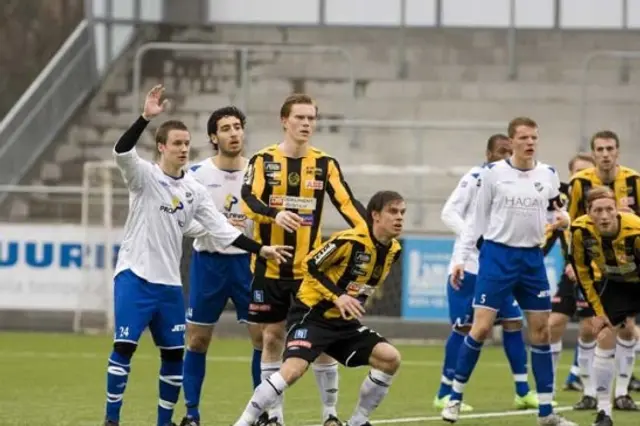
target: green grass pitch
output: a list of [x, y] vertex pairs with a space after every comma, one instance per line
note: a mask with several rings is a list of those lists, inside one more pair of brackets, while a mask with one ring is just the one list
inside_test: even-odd
[[[91, 426], [102, 425], [105, 394], [106, 361], [111, 347], [110, 337], [105, 336], [83, 336], [68, 334], [0, 333], [0, 425], [5, 426]], [[431, 404], [439, 383], [443, 346], [400, 346], [403, 364], [387, 398], [374, 414], [372, 424], [425, 425], [444, 424]], [[203, 425], [229, 425], [239, 416], [251, 394], [250, 365], [250, 343], [244, 340], [214, 340], [210, 350], [202, 403]], [[465, 393], [465, 401], [475, 407], [474, 418], [460, 419], [459, 425], [536, 425], [534, 413], [513, 415], [513, 386], [508, 365], [500, 347], [488, 347], [483, 351], [478, 367]], [[145, 336], [134, 358], [122, 415], [122, 426], [155, 426], [159, 357], [149, 337]], [[285, 394], [285, 417], [288, 426], [302, 426], [319, 424], [320, 403], [313, 373], [309, 373]], [[340, 369], [339, 413], [344, 420], [349, 417], [356, 401], [360, 385], [367, 369]], [[640, 425], [640, 413], [616, 413], [614, 413], [615, 426]], [[591, 425], [595, 414], [566, 411], [565, 416], [582, 425]], [[579, 398], [579, 393], [559, 391], [557, 398], [561, 408], [569, 406]], [[563, 355], [559, 381], [563, 382], [573, 355], [567, 350]], [[176, 410], [174, 421], [178, 422], [184, 413], [182, 399]]]

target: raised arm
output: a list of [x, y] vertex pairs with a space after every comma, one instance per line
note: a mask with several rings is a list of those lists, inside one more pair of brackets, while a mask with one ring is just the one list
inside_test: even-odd
[[592, 260], [588, 249], [585, 245], [585, 241], [588, 237], [584, 235], [587, 231], [582, 228], [576, 227], [571, 227], [571, 240], [569, 258], [575, 272], [576, 278], [582, 289], [587, 300], [597, 316], [604, 316], [605, 314], [598, 292], [594, 286], [594, 271], [592, 265]]
[[264, 177], [264, 161], [262, 155], [256, 154], [250, 159], [245, 173], [244, 182], [241, 191], [242, 202], [241, 204], [242, 210], [247, 216], [250, 219], [257, 223], [273, 223], [278, 213], [278, 209], [268, 206], [268, 199], [265, 203], [261, 198], [265, 190], [266, 183]]
[[345, 180], [338, 163], [335, 159], [330, 158], [328, 163], [327, 180], [327, 193], [332, 203], [350, 226], [354, 227], [361, 223], [366, 222], [366, 210], [362, 203], [355, 198]]
[[141, 159], [137, 154], [135, 147], [140, 137], [151, 119], [163, 112], [168, 103], [166, 99], [162, 100], [164, 89], [162, 85], [158, 85], [153, 87], [146, 97], [143, 112], [142, 114], [120, 138], [116, 143], [114, 147], [114, 158], [123, 175], [125, 182], [130, 190], [139, 190], [143, 187], [144, 175], [151, 170], [151, 164]]
[[445, 203], [441, 212], [441, 220], [449, 229], [457, 235], [459, 235], [463, 232], [465, 225], [465, 215], [471, 206], [477, 191], [477, 187], [476, 180], [479, 175], [465, 175], [460, 180], [458, 184]]

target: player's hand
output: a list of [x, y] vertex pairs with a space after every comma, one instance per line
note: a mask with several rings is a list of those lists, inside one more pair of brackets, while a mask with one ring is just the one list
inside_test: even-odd
[[608, 317], [605, 315], [601, 316], [596, 316], [591, 319], [591, 321], [593, 329], [595, 335], [598, 335], [603, 329], [608, 328], [613, 328], [613, 326], [610, 321]]
[[293, 247], [291, 246], [274, 245], [272, 246], [263, 246], [261, 249], [259, 255], [267, 259], [274, 260], [278, 264], [285, 262], [292, 257], [292, 253]]
[[165, 111], [169, 104], [169, 101], [166, 99], [162, 99], [165, 89], [162, 85], [155, 85], [149, 92], [146, 97], [142, 114], [145, 119], [149, 120]]
[[364, 315], [365, 310], [361, 303], [356, 299], [346, 294], [342, 294], [344, 295], [339, 296], [334, 303], [339, 310], [341, 314], [342, 318], [347, 320], [351, 318], [360, 318]]
[[303, 220], [300, 216], [295, 213], [288, 211], [279, 211], [275, 218], [275, 223], [289, 232], [295, 232], [300, 226]]
[[569, 220], [566, 214], [562, 209], [558, 203], [554, 201], [553, 205], [554, 211], [554, 221], [551, 225], [551, 229], [554, 230], [565, 228], [569, 225]]
[[566, 264], [564, 272], [565, 274], [571, 281], [576, 282], [577, 282], [575, 272], [572, 265], [570, 264]]
[[228, 221], [231, 225], [235, 227], [241, 231], [245, 231], [246, 227], [246, 220], [244, 219], [237, 219], [229, 218]]
[[452, 287], [456, 290], [458, 290], [461, 288], [463, 279], [464, 279], [464, 266], [465, 265], [461, 264], [459, 265], [455, 265], [453, 268], [451, 275], [450, 283]]

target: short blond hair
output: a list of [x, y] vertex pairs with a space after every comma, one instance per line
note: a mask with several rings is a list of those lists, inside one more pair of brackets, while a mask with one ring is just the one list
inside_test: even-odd
[[616, 200], [613, 190], [606, 186], [598, 186], [588, 191], [586, 199], [587, 205], [588, 210], [590, 210], [593, 203], [598, 200], [603, 199], [609, 199], [615, 202]]

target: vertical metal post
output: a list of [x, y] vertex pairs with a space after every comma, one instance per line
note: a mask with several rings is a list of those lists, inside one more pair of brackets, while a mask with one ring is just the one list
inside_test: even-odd
[[112, 57], [113, 41], [113, 25], [111, 21], [113, 17], [113, 0], [107, 0], [105, 3], [106, 32], [105, 49], [105, 61], [104, 65], [107, 70], [111, 62]]
[[554, 3], [554, 23], [553, 25], [555, 29], [559, 29], [561, 26], [561, 1], [563, 0], [555, 0]]
[[434, 10], [435, 17], [435, 24], [436, 28], [440, 28], [442, 26], [443, 16], [443, 6], [442, 1], [444, 0], [436, 0], [435, 5], [435, 12]]
[[[629, 58], [623, 57], [621, 61], [620, 74], [620, 83], [628, 84], [630, 80], [630, 67]], [[622, 0], [622, 29], [627, 32], [629, 28], [629, 0]]]
[[113, 259], [114, 248], [112, 205], [113, 201], [112, 186], [112, 171], [109, 166], [103, 165], [101, 172], [101, 176], [103, 183], [103, 229], [106, 233], [104, 240], [104, 271], [102, 283], [105, 294], [107, 306], [106, 313], [106, 324], [105, 331], [112, 332], [114, 328], [113, 288], [112, 283], [114, 270]]
[[509, 80], [513, 80], [517, 79], [518, 70], [517, 69], [516, 46], [516, 0], [510, 0], [509, 13], [509, 27], [507, 33], [507, 43], [508, 65], [508, 76]]
[[319, 0], [318, 6], [319, 6], [318, 16], [319, 18], [319, 25], [323, 26], [326, 25], [326, 0]]
[[140, 21], [142, 21], [142, 9], [141, 0], [134, 0], [134, 4], [133, 17], [136, 22], [135, 29], [139, 28], [140, 24], [139, 26]]
[[398, 60], [397, 78], [403, 80], [407, 78], [408, 74], [408, 68], [406, 50], [406, 20], [407, 4], [407, 0], [400, 0], [400, 24], [398, 46], [398, 55], [397, 62]]

